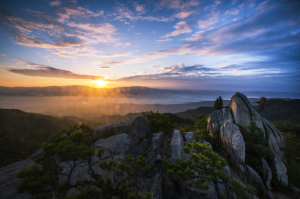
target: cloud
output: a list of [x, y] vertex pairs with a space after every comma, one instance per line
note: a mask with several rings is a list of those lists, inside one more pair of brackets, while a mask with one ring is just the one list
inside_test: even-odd
[[0, 57], [6, 57], [6, 54], [0, 54]]
[[141, 14], [145, 13], [145, 7], [142, 5], [135, 3], [134, 4], [135, 9], [138, 13], [139, 11], [139, 14]]
[[173, 16], [177, 18], [183, 19], [189, 16], [195, 12], [193, 11], [183, 11], [181, 12], [180, 12], [174, 15]]
[[188, 66], [186, 66], [182, 63], [181, 63], [177, 65], [172, 65], [163, 67], [159, 66], [151, 66], [148, 68], [155, 69], [159, 69], [156, 71], [151, 73], [147, 71], [139, 72], [135, 72], [133, 76], [121, 78], [120, 80], [127, 79], [156, 79], [177, 78], [184, 78], [189, 77], [194, 78], [199, 76], [208, 75], [216, 75], [221, 73], [216, 72], [216, 69], [206, 67], [200, 64], [196, 65]]
[[[76, 79], [87, 79], [96, 80], [103, 79], [105, 78], [101, 76], [85, 75], [72, 73], [71, 71], [58, 69], [53, 67], [48, 66], [41, 64], [39, 64], [20, 59], [16, 60], [19, 61], [23, 62], [23, 63], [20, 68], [14, 68], [6, 69], [10, 72], [24, 75], [29, 76], [40, 77], [57, 78]], [[32, 67], [30, 68], [27, 67]]]
[[103, 66], [98, 68], [102, 69], [111, 69], [113, 67], [107, 66]]
[[180, 0], [162, 0], [157, 4], [157, 8], [160, 9], [166, 8], [171, 9], [177, 9], [181, 10], [188, 9], [191, 7], [199, 6], [200, 2], [196, 0], [186, 0], [188, 1]]
[[57, 6], [62, 4], [62, 2], [58, 0], [54, 0], [56, 1], [51, 1], [50, 4], [50, 6]]
[[0, 13], [2, 16], [2, 24], [3, 24], [11, 28], [14, 35], [13, 37], [17, 44], [21, 45], [46, 49], [60, 56], [68, 58], [73, 58], [78, 55], [87, 56], [97, 56], [102, 53], [93, 49], [90, 45], [100, 43], [120, 45], [126, 45], [119, 42], [120, 39], [116, 37], [117, 33], [117, 29], [112, 24], [106, 23], [95, 24], [87, 23], [78, 23], [73, 20], [72, 22], [66, 21], [74, 17], [77, 19], [82, 18], [87, 18], [93, 16], [97, 16], [101, 15], [100, 11], [96, 13], [90, 10], [70, 4], [58, 4], [55, 0], [55, 6], [53, 2], [55, 12], [51, 15], [47, 15], [41, 11], [26, 10], [29, 14], [27, 18], [21, 17], [11, 13], [4, 12]]
[[172, 41], [174, 39], [167, 38], [165, 39], [155, 40], [158, 42], [162, 42], [160, 43], [165, 42]]
[[204, 20], [200, 19], [202, 20], [198, 20], [198, 23], [197, 21], [199, 29], [205, 29], [218, 22], [219, 22], [219, 12], [216, 12], [214, 11], [207, 15], [208, 19]]
[[236, 8], [234, 8], [230, 10], [226, 10], [225, 15], [235, 15], [239, 14], [239, 10]]
[[119, 57], [126, 56], [130, 56], [131, 53], [130, 52], [126, 52], [124, 53], [116, 53], [112, 54], [100, 55], [97, 57], [106, 58]]
[[124, 62], [108, 61], [99, 61], [95, 63], [98, 64], [106, 64], [115, 65], [124, 64]]
[[187, 24], [185, 21], [181, 21], [177, 23], [176, 24], [174, 27], [176, 30], [163, 36], [163, 38], [173, 36], [177, 36], [181, 34], [187, 33], [191, 33], [192, 31], [192, 30]]

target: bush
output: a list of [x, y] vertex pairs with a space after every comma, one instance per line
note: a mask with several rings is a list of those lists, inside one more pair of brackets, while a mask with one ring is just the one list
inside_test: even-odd
[[253, 198], [253, 195], [257, 194], [257, 192], [256, 188], [251, 185], [246, 185], [246, 187], [242, 186], [238, 181], [233, 180], [232, 183], [232, 185], [228, 187], [229, 190], [236, 193], [238, 197], [238, 198], [243, 199], [249, 199]]
[[180, 179], [184, 180], [189, 181], [189, 186], [201, 189], [209, 189], [208, 181], [214, 179], [226, 179], [227, 177], [226, 173], [220, 167], [226, 166], [227, 162], [221, 158], [209, 148], [209, 144], [204, 145], [198, 143], [194, 140], [192, 144], [186, 141], [187, 146], [184, 147], [184, 152], [190, 155], [191, 158], [187, 160], [179, 159], [177, 157], [177, 163], [164, 161], [166, 172], [167, 176], [174, 181], [179, 181]]
[[197, 137], [198, 139], [205, 140], [209, 142], [211, 141], [211, 137], [209, 135], [209, 130], [207, 128], [208, 115], [206, 116], [202, 115], [204, 114], [198, 115], [200, 114], [196, 115], [192, 114], [191, 117], [195, 118], [195, 123], [193, 127], [193, 131]]
[[155, 133], [160, 131], [164, 131], [164, 133], [169, 134], [171, 134], [173, 130], [174, 126], [171, 123], [169, 116], [158, 112], [159, 111], [155, 112], [151, 110], [148, 112], [142, 112], [143, 115], [146, 116], [149, 122], [152, 127], [152, 133]]

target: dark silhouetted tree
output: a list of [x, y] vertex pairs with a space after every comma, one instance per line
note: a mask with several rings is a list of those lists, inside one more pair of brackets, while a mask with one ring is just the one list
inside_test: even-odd
[[221, 96], [218, 96], [220, 97], [216, 99], [215, 103], [213, 108], [215, 109], [213, 110], [219, 110], [223, 108], [223, 101]]

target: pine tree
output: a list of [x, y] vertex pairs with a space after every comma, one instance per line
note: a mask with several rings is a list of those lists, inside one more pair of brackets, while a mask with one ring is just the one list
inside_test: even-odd
[[218, 96], [220, 97], [216, 99], [215, 103], [213, 108], [215, 109], [213, 110], [219, 110], [223, 108], [223, 101], [221, 96]]

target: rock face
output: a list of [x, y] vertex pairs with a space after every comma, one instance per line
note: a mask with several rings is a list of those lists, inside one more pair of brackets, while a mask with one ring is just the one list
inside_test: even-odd
[[273, 164], [272, 166], [276, 169], [277, 179], [278, 180], [282, 182], [285, 186], [288, 186], [288, 177], [286, 173], [287, 171], [286, 167], [282, 160], [276, 155], [275, 156], [273, 160]]
[[238, 170], [242, 173], [244, 173], [243, 165], [245, 164], [245, 143], [243, 139], [243, 137], [238, 127], [229, 120], [228, 120], [221, 126], [220, 133], [220, 142], [221, 146], [226, 152], [230, 154], [231, 165], [232, 165]]
[[236, 94], [232, 96], [230, 103], [228, 105], [232, 111], [233, 119], [234, 117], [235, 124], [238, 124], [242, 126], [246, 129], [249, 124], [250, 121], [252, 121], [256, 123], [256, 125], [264, 131], [265, 131], [263, 126], [261, 116], [254, 110], [246, 96], [240, 93], [236, 92]]
[[162, 141], [163, 141], [164, 133], [162, 132], [157, 132], [159, 133], [154, 133], [152, 139], [152, 147], [153, 153], [157, 153], [161, 147]]
[[177, 158], [183, 158], [183, 149], [184, 143], [183, 138], [179, 130], [174, 130], [170, 146], [171, 148], [171, 154], [172, 158], [176, 159]]
[[133, 156], [137, 156], [138, 155], [138, 151], [135, 146], [133, 141], [132, 137], [125, 133], [117, 135], [104, 139], [101, 139], [95, 142], [95, 147], [98, 148], [102, 148], [106, 149], [103, 155], [103, 159], [111, 157], [113, 155], [115, 155], [113, 156], [121, 154], [124, 155], [133, 154]]
[[263, 158], [261, 158], [262, 165], [264, 174], [263, 179], [263, 180], [265, 184], [267, 189], [271, 190], [272, 189], [271, 187], [272, 173], [270, 168], [268, 164], [267, 165], [267, 161]]
[[267, 194], [264, 184], [261, 178], [253, 168], [248, 165], [246, 165], [247, 182], [254, 186], [258, 191], [259, 192], [263, 195], [266, 196]]
[[134, 143], [136, 143], [142, 138], [146, 137], [151, 131], [151, 126], [148, 120], [145, 116], [137, 116], [129, 118], [127, 120], [118, 123], [101, 126], [102, 127], [95, 128], [95, 132], [97, 136], [102, 134], [107, 135], [115, 135], [125, 133], [133, 137], [134, 139]]
[[196, 140], [196, 137], [194, 133], [192, 132], [187, 132], [185, 135], [186, 142], [187, 140], [190, 144], [191, 142], [192, 144], [193, 140]]
[[[238, 92], [233, 95], [229, 104], [228, 103], [228, 108], [224, 108], [221, 110], [217, 110], [213, 112], [209, 115], [208, 122], [208, 128], [210, 132], [210, 136], [214, 138], [218, 138], [219, 142], [217, 144], [221, 145], [225, 148], [227, 152], [231, 150], [228, 146], [232, 146], [232, 141], [224, 145], [225, 142], [224, 137], [224, 132], [221, 128], [228, 119], [234, 124], [243, 126], [246, 130], [250, 132], [247, 128], [250, 121], [255, 122], [258, 127], [262, 129], [268, 142], [269, 146], [275, 157], [271, 162], [273, 164], [269, 166], [272, 166], [276, 171], [278, 180], [283, 182], [287, 187], [288, 181], [288, 177], [286, 174], [285, 157], [283, 151], [284, 147], [284, 143], [283, 138], [280, 132], [273, 126], [271, 122], [263, 118], [254, 110], [246, 96]], [[265, 185], [269, 188], [269, 182]], [[236, 162], [235, 159], [230, 162]], [[268, 162], [264, 166], [268, 166]], [[237, 158], [234, 155], [233, 158]], [[264, 179], [268, 181], [270, 180]]]
[[224, 123], [225, 122], [229, 120], [234, 123], [234, 120], [231, 113], [231, 109], [227, 108], [223, 108], [222, 110], [216, 110], [209, 115], [208, 122], [208, 128], [210, 131], [210, 136], [214, 138], [216, 138], [219, 134], [220, 129], [221, 127]]

